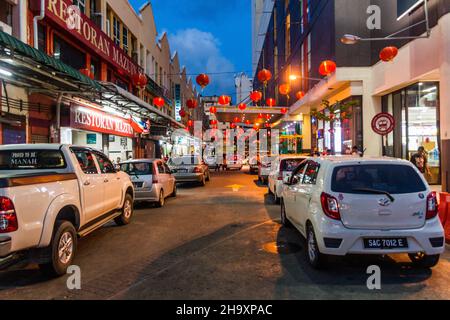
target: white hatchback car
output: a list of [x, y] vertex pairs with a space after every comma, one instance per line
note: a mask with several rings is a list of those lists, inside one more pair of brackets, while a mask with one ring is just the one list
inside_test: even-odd
[[270, 195], [272, 195], [275, 203], [279, 205], [284, 185], [283, 181], [286, 177], [291, 175], [294, 170], [306, 159], [306, 156], [283, 155], [276, 158], [272, 165], [272, 170], [269, 175], [268, 180], [268, 190]]
[[312, 267], [319, 268], [325, 264], [327, 255], [344, 256], [348, 254], [375, 254], [379, 255], [403, 253], [407, 253], [414, 264], [423, 267], [430, 268], [436, 265], [445, 249], [444, 232], [438, 216], [437, 194], [431, 191], [425, 179], [409, 161], [385, 158], [326, 157], [324, 158], [309, 158], [294, 171], [291, 177], [286, 178], [281, 205], [281, 218], [283, 226], [294, 225], [307, 240], [307, 257]]

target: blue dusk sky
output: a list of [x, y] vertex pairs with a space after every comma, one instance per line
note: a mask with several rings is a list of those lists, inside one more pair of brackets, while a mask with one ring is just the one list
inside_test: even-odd
[[[172, 52], [176, 50], [179, 54], [181, 64], [187, 67], [188, 74], [192, 74], [192, 77], [195, 81], [195, 74], [202, 73], [211, 73], [211, 85], [204, 91], [204, 95], [219, 95], [223, 94], [234, 95], [235, 91], [234, 84], [234, 72], [245, 72], [251, 76], [251, 0], [151, 0], [152, 4], [158, 33], [167, 32]], [[137, 11], [148, 0], [128, 0]], [[232, 72], [228, 74], [214, 75], [221, 72]]]

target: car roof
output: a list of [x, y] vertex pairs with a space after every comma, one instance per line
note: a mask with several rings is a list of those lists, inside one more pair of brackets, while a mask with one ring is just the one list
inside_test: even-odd
[[10, 145], [2, 145], [0, 146], [0, 150], [25, 150], [34, 149], [53, 150], [58, 150], [65, 145], [60, 144], [12, 144]]
[[352, 164], [357, 163], [361, 164], [366, 163], [382, 163], [391, 164], [395, 163], [410, 164], [410, 162], [406, 160], [396, 158], [388, 157], [376, 157], [366, 156], [362, 157], [353, 155], [343, 155], [341, 156], [331, 156], [311, 157], [307, 157], [308, 160], [313, 160], [317, 162], [321, 162], [323, 163], [327, 162], [333, 164]]
[[133, 159], [121, 162], [119, 163], [121, 164], [138, 163], [152, 163], [156, 161], [163, 161], [162, 159], [158, 159], [154, 158], [155, 159]]

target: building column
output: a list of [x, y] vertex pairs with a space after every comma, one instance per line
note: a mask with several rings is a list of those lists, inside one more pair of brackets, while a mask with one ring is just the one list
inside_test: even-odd
[[450, 14], [448, 14], [439, 20], [440, 43], [440, 128], [442, 144], [441, 164], [442, 170], [442, 177], [443, 191], [450, 192], [450, 49]]

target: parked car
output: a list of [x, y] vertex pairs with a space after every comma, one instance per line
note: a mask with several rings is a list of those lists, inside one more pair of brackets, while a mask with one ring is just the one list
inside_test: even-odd
[[292, 174], [292, 172], [307, 158], [304, 156], [284, 155], [278, 157], [274, 161], [272, 166], [272, 170], [269, 175], [268, 180], [268, 190], [270, 195], [272, 195], [275, 203], [278, 204], [280, 203], [280, 198], [282, 197], [282, 193], [284, 185], [284, 179]]
[[251, 157], [248, 159], [249, 171], [250, 174], [257, 174], [259, 170], [259, 156], [253, 156], [255, 157]]
[[20, 145], [0, 146], [0, 257], [3, 262], [7, 262], [16, 256], [20, 256], [38, 264], [43, 271], [55, 275], [63, 275], [72, 263], [77, 249], [77, 239], [87, 235], [112, 220], [119, 225], [129, 224], [133, 215], [133, 201], [134, 191], [132, 182], [126, 173], [117, 171], [111, 161], [101, 152], [88, 148], [63, 145], [38, 144], [28, 145]]
[[177, 183], [192, 182], [196, 182], [205, 187], [207, 181], [210, 181], [210, 171], [208, 165], [204, 163], [200, 156], [181, 156], [183, 157], [171, 158], [168, 164], [175, 178]]
[[165, 199], [170, 196], [176, 197], [177, 193], [176, 178], [172, 175], [171, 170], [163, 160], [159, 159], [138, 159], [123, 162], [120, 165], [121, 170], [127, 173], [130, 177], [133, 183], [135, 190], [135, 202], [141, 202], [143, 201], [156, 203], [157, 207], [163, 207], [165, 203]]
[[272, 165], [272, 161], [273, 159], [269, 156], [260, 156], [260, 160], [258, 164], [258, 180], [263, 184], [267, 184], [268, 182], [268, 178], [270, 174]]
[[237, 155], [228, 155], [226, 159], [226, 170], [235, 170], [239, 171], [242, 169], [244, 160], [239, 156]]
[[299, 166], [285, 181], [287, 185], [283, 190], [283, 198], [281, 202], [281, 220], [284, 225], [294, 225], [307, 240], [307, 255], [309, 262], [316, 269], [326, 264], [327, 255], [343, 256], [349, 254], [375, 254], [379, 255], [401, 253], [407, 253], [414, 264], [424, 267], [430, 268], [438, 264], [440, 256], [444, 251], [444, 231], [438, 216], [438, 209], [436, 193], [432, 192], [423, 176], [410, 162], [396, 159], [377, 158], [328, 157], [330, 158], [310, 158]]

